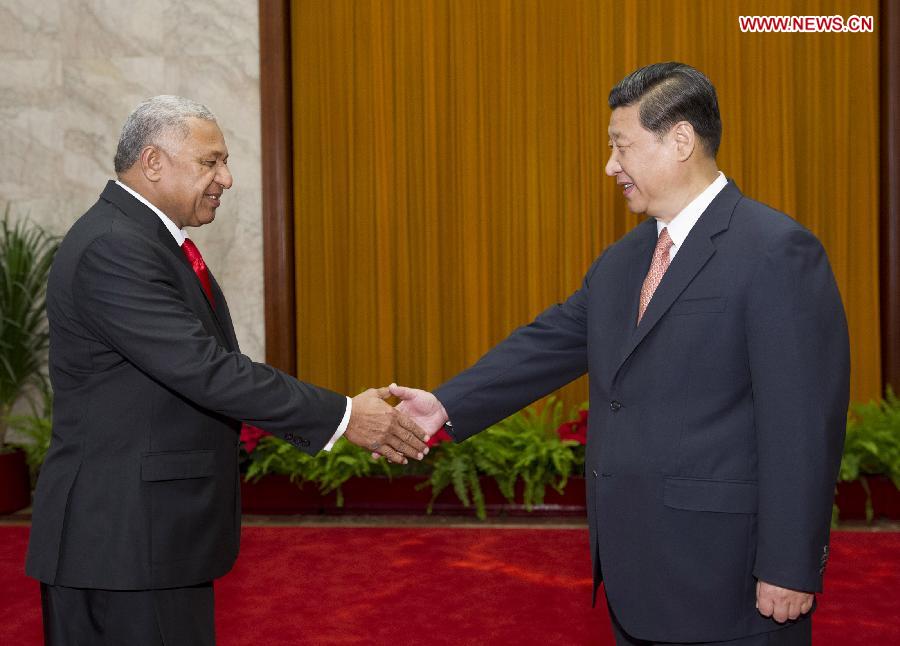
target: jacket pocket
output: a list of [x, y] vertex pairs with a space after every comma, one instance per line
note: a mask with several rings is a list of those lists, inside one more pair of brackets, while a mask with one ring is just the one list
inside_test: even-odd
[[693, 511], [747, 514], [757, 513], [757, 483], [750, 481], [731, 481], [709, 480], [679, 477], [670, 477], [665, 479], [663, 504], [670, 508]]
[[150, 453], [142, 454], [141, 467], [141, 477], [143, 481], [156, 481], [177, 480], [210, 477], [215, 474], [215, 457], [213, 449], [194, 451]]
[[724, 297], [707, 297], [705, 298], [694, 298], [681, 300], [677, 301], [671, 306], [670, 313], [674, 315], [683, 315], [709, 313], [720, 313], [725, 311], [727, 299]]

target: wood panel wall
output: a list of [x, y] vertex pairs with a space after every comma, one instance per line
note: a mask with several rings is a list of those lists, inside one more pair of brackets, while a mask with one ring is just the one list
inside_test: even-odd
[[[897, 220], [879, 202], [879, 82], [879, 30], [884, 19], [875, 0], [799, 3], [796, 13], [876, 15], [876, 34], [746, 34], [739, 31], [735, 3], [501, 0], [297, 0], [290, 4], [290, 75], [281, 78], [291, 95], [290, 134], [272, 129], [272, 103], [263, 83], [263, 116], [272, 136], [290, 144], [293, 184], [265, 191], [267, 264], [280, 263], [281, 274], [267, 270], [267, 356], [295, 369], [301, 377], [348, 393], [393, 380], [430, 388], [467, 365], [514, 328], [577, 288], [592, 259], [639, 220], [627, 212], [610, 179], [604, 176], [608, 89], [633, 68], [659, 60], [683, 60], [706, 72], [718, 89], [724, 125], [719, 165], [749, 195], [796, 216], [823, 240], [835, 270], [850, 320], [853, 358], [852, 398], [860, 401], [880, 394], [882, 381], [882, 344], [882, 303], [879, 282], [896, 275], [896, 259], [879, 273], [879, 228]], [[772, 2], [741, 2], [742, 14], [782, 14]], [[574, 403], [586, 397], [584, 384], [574, 384], [563, 395]], [[268, 260], [269, 245], [284, 249], [293, 244], [293, 266], [288, 251]], [[292, 212], [274, 204], [278, 196], [292, 194]], [[293, 298], [293, 317], [283, 308]], [[264, 157], [272, 153], [264, 138]]]

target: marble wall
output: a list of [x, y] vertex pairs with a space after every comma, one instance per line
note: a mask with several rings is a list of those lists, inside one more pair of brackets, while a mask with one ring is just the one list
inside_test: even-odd
[[235, 185], [225, 196], [214, 223], [191, 233], [227, 295], [243, 352], [257, 360], [264, 359], [258, 16], [258, 0], [158, 0], [153, 3], [116, 0], [0, 0], [0, 210], [8, 204], [13, 217], [29, 217], [56, 233], [64, 233], [74, 220], [95, 202], [107, 179], [114, 177], [112, 160], [123, 121], [140, 100], [156, 94], [181, 94], [205, 104], [216, 114], [228, 144]]

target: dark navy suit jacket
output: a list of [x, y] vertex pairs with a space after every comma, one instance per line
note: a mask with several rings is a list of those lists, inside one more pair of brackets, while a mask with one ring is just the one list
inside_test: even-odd
[[606, 249], [590, 268], [579, 291], [514, 332], [471, 367], [434, 391], [450, 416], [456, 441], [464, 439], [586, 372], [590, 381], [590, 412], [586, 464], [588, 511], [595, 586], [604, 580], [608, 599], [624, 629], [637, 638], [659, 641], [722, 641], [778, 628], [755, 610], [756, 579], [799, 590], [820, 591], [827, 552], [833, 492], [843, 444], [849, 388], [849, 347], [846, 320], [840, 296], [823, 247], [811, 233], [789, 217], [748, 198], [730, 181], [695, 224], [664, 276], [640, 324], [636, 325], [639, 294], [658, 235], [652, 218]]
[[240, 500], [238, 458], [241, 420], [273, 432], [311, 454], [325, 447], [346, 410], [346, 397], [305, 383], [240, 354], [225, 297], [212, 277], [213, 309], [184, 254], [156, 214], [111, 181], [96, 204], [75, 223], [62, 242], [49, 277], [46, 307], [50, 326], [50, 375], [54, 391], [53, 438], [37, 484], [26, 568], [27, 574], [49, 584], [118, 590], [184, 587], [225, 575], [237, 556], [240, 532]]

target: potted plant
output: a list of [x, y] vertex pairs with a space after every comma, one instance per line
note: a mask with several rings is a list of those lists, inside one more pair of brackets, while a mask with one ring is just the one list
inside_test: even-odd
[[[364, 478], [378, 475], [391, 477], [396, 469], [384, 460], [376, 462], [371, 459], [370, 453], [343, 439], [338, 440], [330, 451], [312, 456], [297, 450], [293, 445], [267, 434], [243, 441], [250, 456], [242, 489], [242, 505], [245, 510], [255, 513], [323, 512], [330, 508], [344, 506], [343, 485], [352, 478]], [[290, 483], [296, 486], [284, 487]]]
[[[540, 406], [529, 407], [462, 443], [454, 445], [441, 430], [431, 441], [431, 451], [424, 461], [403, 466], [372, 462], [368, 452], [340, 440], [331, 452], [313, 457], [298, 452], [290, 445], [275, 438], [249, 434], [244, 437], [248, 480], [243, 486], [246, 511], [261, 513], [336, 513], [342, 510], [360, 513], [415, 513], [422, 510], [444, 513], [475, 513], [480, 519], [495, 513], [516, 514], [535, 511], [557, 515], [584, 514], [585, 497], [583, 475], [588, 412], [583, 406], [562, 423], [562, 403], [551, 397]], [[833, 521], [881, 517], [900, 520], [900, 400], [888, 386], [884, 400], [852, 406], [848, 416], [847, 435], [836, 494]]]
[[48, 389], [42, 389], [43, 411], [32, 410], [31, 414], [10, 416], [8, 423], [8, 428], [16, 433], [23, 440], [10, 443], [23, 451], [30, 472], [32, 488], [35, 484], [48, 450], [52, 434], [52, 391]]
[[356, 513], [413, 513], [425, 510], [446, 513], [472, 513], [483, 519], [490, 513], [522, 513], [536, 509], [555, 514], [584, 514], [584, 481], [565, 489], [571, 475], [582, 475], [587, 411], [580, 411], [577, 421], [562, 423], [562, 403], [550, 397], [542, 407], [533, 406], [517, 413], [463, 443], [454, 445], [441, 431], [430, 441], [431, 451], [424, 461], [401, 466], [382, 460], [373, 463], [369, 452], [340, 439], [330, 452], [310, 456], [297, 451], [292, 445], [249, 428], [241, 433], [248, 459], [242, 494], [244, 510], [253, 513], [333, 513], [339, 510]]
[[[447, 499], [441, 495], [449, 486], [466, 509], [472, 505], [478, 518], [484, 519], [488, 511], [527, 512], [546, 507], [556, 514], [573, 512], [584, 513], [584, 485], [573, 487], [568, 500], [562, 498], [570, 476], [583, 473], [586, 413], [578, 413], [578, 421], [563, 423], [563, 403], [552, 396], [540, 406], [529, 406], [462, 443], [456, 444], [445, 442], [435, 454], [427, 484], [431, 486], [432, 496], [428, 509], [447, 510]], [[547, 496], [554, 496], [552, 503]]]
[[888, 385], [884, 399], [863, 404], [854, 404], [848, 416], [847, 431], [836, 496], [835, 517], [839, 514], [844, 520], [864, 518], [871, 523], [875, 517], [884, 517], [895, 520], [900, 519], [900, 400]]
[[0, 347], [0, 513], [8, 513], [26, 507], [30, 502], [30, 489], [25, 452], [7, 444], [7, 433], [13, 406], [22, 396], [34, 398], [35, 393], [47, 391], [47, 380], [43, 370], [46, 360], [48, 344], [48, 332], [44, 310], [47, 278], [59, 240], [38, 227], [20, 222], [11, 225], [8, 207], [0, 223]]

